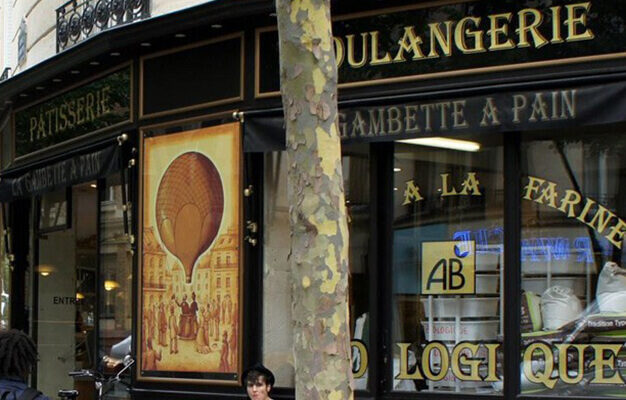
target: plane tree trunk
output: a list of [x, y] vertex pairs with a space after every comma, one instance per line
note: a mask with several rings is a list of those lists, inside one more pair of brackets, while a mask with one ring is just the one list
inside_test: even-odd
[[288, 198], [290, 206], [291, 245], [290, 260], [293, 287], [294, 351], [296, 378], [296, 399], [320, 399], [341, 400], [352, 399], [352, 376], [350, 358], [350, 337], [348, 309], [348, 234], [343, 185], [340, 140], [337, 127], [337, 71], [332, 38], [329, 0], [276, 0], [279, 37], [281, 89], [287, 135], [288, 171]]

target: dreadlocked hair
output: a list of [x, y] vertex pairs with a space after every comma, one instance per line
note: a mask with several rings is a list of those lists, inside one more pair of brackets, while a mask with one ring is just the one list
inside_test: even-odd
[[35, 344], [31, 338], [23, 332], [18, 330], [13, 329], [11, 330], [0, 330], [0, 376], [6, 377], [10, 376], [17, 377], [26, 377], [31, 372], [32, 368], [39, 358]]

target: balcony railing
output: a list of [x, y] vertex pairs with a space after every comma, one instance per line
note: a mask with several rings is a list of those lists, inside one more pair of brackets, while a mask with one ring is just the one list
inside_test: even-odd
[[98, 33], [113, 27], [147, 18], [150, 14], [150, 0], [71, 0], [57, 9], [57, 23], [56, 27], [57, 35], [57, 52], [62, 51]]
[[9, 76], [11, 69], [12, 68], [8, 67], [4, 69], [4, 70], [0, 76], [0, 82], [4, 81], [9, 78]]

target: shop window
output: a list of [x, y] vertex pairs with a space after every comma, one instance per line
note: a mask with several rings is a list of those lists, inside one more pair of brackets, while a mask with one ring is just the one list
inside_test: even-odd
[[522, 197], [521, 267], [522, 279], [522, 354], [521, 389], [523, 393], [566, 396], [623, 396], [626, 385], [626, 359], [623, 345], [626, 340], [626, 270], [624, 254], [624, 231], [626, 227], [626, 162], [624, 158], [626, 139], [624, 127], [604, 127], [600, 129], [591, 129], [543, 134], [526, 135], [523, 140], [521, 157], [522, 163], [521, 193]]
[[0, 213], [0, 227], [2, 227], [3, 234], [0, 237], [0, 329], [8, 329], [10, 326], [10, 304], [11, 282], [11, 267], [7, 250], [9, 249], [10, 237], [9, 230], [5, 230], [4, 228], [6, 221], [5, 219], [6, 215], [5, 211], [7, 206], [4, 204], [0, 204], [3, 209]]
[[7, 167], [12, 163], [13, 159], [12, 151], [13, 145], [13, 136], [11, 128], [11, 124], [6, 123], [0, 131], [0, 138], [2, 145], [2, 149], [0, 153], [0, 157], [1, 161], [0, 165], [0, 169], [3, 169]]
[[434, 138], [428, 143], [417, 141], [396, 142], [394, 151], [392, 301], [392, 358], [388, 365], [393, 375], [392, 390], [402, 392], [433, 391], [437, 392], [496, 393], [502, 390], [501, 366], [498, 362], [503, 340], [503, 198], [504, 188], [502, 172], [503, 152], [501, 143], [497, 137], [488, 138], [476, 136], [453, 141], [443, 138]]
[[[38, 232], [34, 242], [38, 249], [29, 256], [34, 262], [35, 268], [29, 277], [27, 291], [32, 291], [31, 302], [32, 328], [39, 352], [36, 381], [37, 387], [45, 393], [56, 393], [59, 389], [74, 387], [74, 382], [67, 372], [75, 369], [86, 368], [93, 368], [97, 365], [96, 340], [96, 320], [98, 308], [97, 267], [98, 248], [97, 237], [97, 190], [88, 183], [72, 187], [71, 194], [72, 201], [71, 213], [67, 217], [66, 229]], [[36, 227], [42, 226], [39, 222]]]
[[[276, 386], [281, 387], [294, 387], [294, 382], [291, 295], [290, 271], [288, 259], [290, 248], [289, 205], [286, 197], [287, 191], [287, 156], [285, 152], [266, 153], [265, 163], [264, 236], [263, 297], [263, 361], [276, 375]], [[350, 302], [350, 328], [353, 341], [352, 351], [353, 367], [355, 374], [355, 389], [360, 390], [368, 390], [368, 365], [370, 302], [369, 288], [370, 282], [369, 261], [370, 199], [369, 172], [370, 162], [368, 145], [343, 145], [342, 150], [342, 161], [347, 214], [350, 240], [348, 249], [350, 270], [349, 290]]]
[[68, 222], [69, 193], [66, 189], [62, 189], [53, 192], [47, 193], [41, 196], [40, 202], [39, 225], [39, 232], [58, 230], [61, 229], [65, 229]]
[[[99, 303], [99, 332], [97, 353], [100, 361], [105, 355], [112, 359], [120, 359], [130, 352], [130, 345], [132, 329], [132, 256], [130, 244], [124, 230], [122, 188], [119, 175], [114, 175], [104, 180], [103, 200], [100, 204], [99, 253], [101, 296]], [[152, 286], [155, 293], [161, 291], [165, 284], [171, 284], [164, 280], [164, 262], [158, 255], [154, 255], [153, 272], [157, 274], [158, 282], [153, 281]], [[124, 399], [129, 397], [121, 384], [112, 388], [111, 395]], [[113, 369], [107, 369], [112, 363], [102, 363], [105, 373], [112, 373]], [[112, 193], [113, 197], [107, 197], [106, 193]], [[166, 299], [159, 298], [161, 305]], [[130, 210], [126, 218], [131, 219]]]

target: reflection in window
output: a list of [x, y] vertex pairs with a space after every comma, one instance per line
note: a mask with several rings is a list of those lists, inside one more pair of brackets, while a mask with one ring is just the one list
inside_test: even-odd
[[392, 369], [394, 391], [424, 391], [482, 393], [492, 393], [502, 390], [501, 365], [496, 363], [503, 336], [502, 326], [503, 210], [502, 147], [497, 139], [471, 138], [472, 151], [448, 149], [447, 139], [436, 138], [442, 143], [436, 148], [410, 143], [396, 143], [394, 155], [393, 284]]
[[625, 396], [626, 359], [622, 346], [626, 340], [626, 273], [624, 262], [623, 239], [626, 222], [626, 166], [623, 155], [626, 148], [626, 137], [623, 130], [605, 128], [572, 132], [526, 135], [522, 147], [522, 290], [522, 348], [523, 366], [521, 376], [522, 392], [566, 396]]
[[[265, 161], [264, 222], [263, 310], [263, 361], [276, 375], [276, 385], [280, 387], [294, 387], [294, 382], [291, 299], [291, 289], [288, 259], [290, 244], [287, 192], [287, 173], [286, 152], [267, 153]], [[369, 232], [370, 226], [369, 145], [342, 146], [342, 162], [347, 215], [350, 240], [348, 249], [350, 270], [349, 290], [350, 304], [350, 327], [353, 340], [352, 352], [353, 368], [355, 372], [355, 389], [360, 390], [367, 390], [368, 384], [369, 312]]]
[[46, 231], [60, 229], [65, 229], [66, 225], [68, 222], [68, 198], [67, 191], [64, 187], [63, 189], [48, 193], [42, 194], [40, 202], [39, 227], [39, 231]]
[[[116, 358], [123, 358], [126, 352], [130, 352], [130, 340], [132, 329], [132, 254], [130, 250], [129, 240], [124, 231], [122, 189], [119, 174], [106, 178], [104, 191], [105, 195], [100, 203], [100, 232], [99, 236], [100, 280], [103, 284], [100, 292], [102, 297], [100, 304], [98, 353], [100, 357], [105, 355]], [[122, 386], [114, 388], [113, 395], [127, 398], [126, 390]], [[160, 288], [162, 284], [161, 278], [156, 278], [153, 273], [150, 279], [150, 284], [155, 288]], [[153, 260], [150, 266], [156, 270], [157, 261]], [[107, 370], [105, 364], [105, 372], [113, 372]]]

